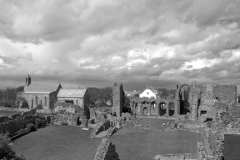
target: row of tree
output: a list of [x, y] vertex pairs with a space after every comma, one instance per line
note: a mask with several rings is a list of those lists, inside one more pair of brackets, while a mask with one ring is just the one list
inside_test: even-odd
[[91, 88], [88, 88], [90, 96], [90, 102], [92, 106], [103, 107], [108, 106], [112, 106], [112, 87], [99, 88], [93, 87], [89, 87]]
[[19, 86], [21, 87], [13, 88], [8, 87], [4, 90], [0, 90], [0, 106], [11, 107], [15, 107], [15, 103], [17, 95], [18, 92], [22, 92], [24, 89], [24, 87], [23, 86]]

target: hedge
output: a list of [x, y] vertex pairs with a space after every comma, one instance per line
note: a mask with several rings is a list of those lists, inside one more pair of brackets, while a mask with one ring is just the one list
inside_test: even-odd
[[[46, 123], [45, 121], [47, 120], [40, 119], [39, 116], [27, 115], [22, 117], [21, 117], [14, 120], [10, 120], [6, 122], [0, 124], [0, 133], [1, 133], [5, 134], [3, 133], [9, 132], [9, 136], [11, 137], [19, 133], [17, 132], [21, 130], [21, 129], [25, 129], [28, 124], [30, 123], [34, 124], [37, 128], [42, 127], [44, 127]], [[35, 123], [37, 122], [38, 124]]]

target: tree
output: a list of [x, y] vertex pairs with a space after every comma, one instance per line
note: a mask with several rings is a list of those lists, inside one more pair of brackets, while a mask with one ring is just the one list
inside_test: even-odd
[[24, 87], [22, 86], [15, 88], [8, 87], [4, 90], [0, 90], [0, 105], [7, 105], [13, 107], [15, 107], [16, 97], [17, 99], [17, 94], [18, 92], [22, 92], [24, 89]]

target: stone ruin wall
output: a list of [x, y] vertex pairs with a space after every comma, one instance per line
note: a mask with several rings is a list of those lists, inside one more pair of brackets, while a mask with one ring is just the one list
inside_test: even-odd
[[223, 102], [228, 103], [230, 100], [232, 103], [236, 103], [237, 101], [236, 102], [237, 98], [237, 86], [233, 85], [214, 85], [213, 90], [213, 94], [214, 98], [217, 97], [219, 97], [220, 101]]
[[111, 141], [105, 138], [103, 138], [99, 146], [95, 155], [95, 156], [94, 160], [119, 160], [119, 156], [117, 152], [116, 151], [114, 143], [113, 145]]
[[122, 84], [120, 82], [119, 84], [115, 83], [112, 89], [113, 90], [112, 93], [113, 91], [112, 95], [113, 95], [112, 97], [113, 101], [112, 112], [117, 114], [115, 115], [119, 117], [122, 115], [122, 112], [124, 104], [124, 93]]

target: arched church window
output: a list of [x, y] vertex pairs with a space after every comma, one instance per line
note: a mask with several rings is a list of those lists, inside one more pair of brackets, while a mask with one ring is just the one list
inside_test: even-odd
[[44, 100], [44, 105], [47, 106], [47, 97], [45, 95]]
[[38, 97], [36, 95], [35, 100], [35, 104], [38, 105]]

